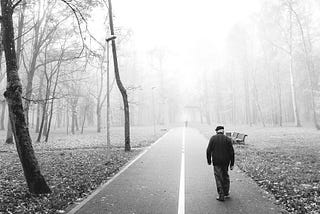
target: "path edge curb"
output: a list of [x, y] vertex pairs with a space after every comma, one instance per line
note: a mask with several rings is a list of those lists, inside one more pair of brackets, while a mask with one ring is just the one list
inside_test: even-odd
[[88, 202], [95, 196], [111, 183], [134, 163], [138, 160], [154, 146], [158, 143], [166, 136], [170, 133], [172, 129], [171, 129], [159, 138], [153, 143], [149, 146], [144, 149], [139, 155], [132, 160], [125, 164], [124, 166], [120, 167], [120, 170], [109, 180], [105, 183], [100, 186], [94, 191], [86, 198], [74, 207], [72, 208], [68, 211], [68, 207], [66, 210], [67, 211], [66, 214], [74, 214], [78, 211]]

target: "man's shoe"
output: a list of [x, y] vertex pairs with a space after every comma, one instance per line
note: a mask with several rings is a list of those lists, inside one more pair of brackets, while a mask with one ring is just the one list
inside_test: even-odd
[[230, 194], [229, 193], [224, 196], [225, 199], [230, 198]]
[[225, 201], [225, 200], [224, 196], [221, 195], [216, 198], [218, 201]]

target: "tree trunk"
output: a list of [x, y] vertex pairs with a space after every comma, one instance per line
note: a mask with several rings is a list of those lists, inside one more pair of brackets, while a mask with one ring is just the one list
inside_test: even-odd
[[[50, 117], [48, 123], [47, 133], [46, 135], [45, 142], [48, 142], [49, 135], [51, 127], [53, 113], [54, 99], [56, 94], [56, 90], [58, 82], [59, 77], [60, 69], [61, 62], [59, 62], [59, 66], [57, 72], [54, 86], [52, 94], [53, 100], [52, 98], [50, 112]], [[61, 56], [62, 58], [62, 55]]]
[[67, 103], [66, 112], [66, 130], [68, 136], [69, 133], [69, 114], [68, 105]]
[[47, 103], [46, 100], [43, 104], [42, 109], [42, 117], [40, 126], [38, 136], [36, 142], [40, 142], [41, 140], [42, 135], [45, 121], [46, 109]]
[[101, 131], [101, 110], [99, 106], [100, 106], [100, 104], [98, 101], [96, 110], [97, 120], [97, 132], [100, 133]]
[[50, 84], [48, 80], [47, 83], [45, 94], [45, 97], [42, 108], [42, 116], [41, 123], [38, 135], [37, 142], [40, 142], [41, 140], [42, 134], [46, 135], [46, 123], [45, 125], [47, 118], [47, 106], [50, 93]]
[[75, 134], [75, 126], [76, 120], [75, 122], [76, 118], [76, 103], [74, 100], [71, 107], [72, 107], [72, 113], [71, 128], [71, 133], [74, 134]]
[[23, 33], [24, 25], [24, 21], [26, 6], [26, 0], [23, 0], [21, 4], [21, 8], [20, 9], [18, 25], [17, 48], [17, 63], [18, 69], [20, 64], [20, 59], [22, 51], [22, 43]]
[[[3, 50], [4, 52], [3, 47], [3, 40], [2, 42], [3, 34], [3, 28], [1, 24], [0, 39], [0, 67], [1, 77], [0, 81], [1, 83], [4, 78], [4, 73], [3, 75], [4, 71], [2, 74], [2, 68], [1, 64], [2, 66]], [[0, 101], [2, 102], [2, 110], [0, 122], [0, 130], [5, 130], [4, 123], [5, 110], [6, 104], [5, 100]]]
[[258, 111], [261, 122], [263, 126], [264, 128], [265, 126], [265, 124], [262, 112], [260, 103], [259, 102], [258, 90], [257, 87], [255, 79], [255, 71], [253, 74], [253, 86], [254, 100], [256, 104]]
[[89, 106], [87, 104], [85, 107], [83, 118], [81, 130], [81, 134], [83, 134], [85, 122], [86, 120], [87, 111]]
[[[131, 150], [130, 139], [130, 128], [129, 111], [129, 107], [126, 89], [124, 87], [121, 81], [119, 71], [117, 58], [116, 45], [114, 40], [113, 39], [111, 43], [112, 45], [112, 50], [114, 66], [115, 76], [117, 85], [121, 93], [123, 100], [124, 109], [125, 125], [125, 151], [129, 151]], [[110, 29], [111, 35], [114, 35], [113, 19], [112, 12], [112, 7], [111, 0], [108, 0], [109, 6], [109, 19]]]
[[37, 110], [36, 121], [36, 125], [35, 132], [38, 133], [39, 133], [40, 129], [40, 119], [41, 109], [41, 105], [39, 102], [37, 105]]
[[300, 18], [296, 12], [293, 8], [291, 4], [290, 5], [290, 14], [294, 13], [298, 24], [301, 36], [302, 43], [305, 56], [306, 68], [307, 68], [310, 85], [311, 95], [312, 100], [311, 101], [313, 117], [313, 121], [316, 129], [319, 130], [320, 130], [320, 126], [318, 122], [316, 110], [315, 97], [315, 96], [314, 92], [316, 88], [318, 83], [315, 77], [314, 72], [314, 68], [312, 56], [311, 51], [311, 47], [308, 48], [306, 43], [306, 39], [304, 33], [304, 32]]
[[53, 112], [53, 105], [54, 107], [53, 103], [54, 105], [53, 101], [55, 100], [52, 100], [51, 103], [50, 107], [50, 111], [48, 121], [47, 133], [46, 134], [45, 142], [48, 142], [49, 136], [50, 131], [52, 122]]
[[[61, 121], [62, 116], [60, 107], [59, 107], [56, 114], [57, 120], [56, 118], [57, 122], [57, 127], [58, 129], [61, 128], [61, 124], [62, 120]], [[59, 106], [61, 105], [59, 104], [58, 104]]]
[[107, 134], [107, 161], [110, 161], [111, 157], [111, 150], [110, 133], [110, 71], [109, 50], [109, 42], [107, 42], [107, 125], [107, 130], [106, 128]]
[[279, 121], [279, 126], [282, 127], [282, 110], [283, 112], [282, 107], [282, 92], [281, 87], [280, 76], [280, 72], [279, 65], [278, 63], [277, 70], [277, 89], [279, 108], [278, 107], [279, 111], [279, 115], [278, 113]]
[[72, 112], [71, 126], [71, 134], [75, 134], [75, 130], [74, 117], [74, 113]]
[[[211, 125], [210, 115], [209, 108], [209, 100], [208, 102], [209, 98], [208, 91], [208, 86], [206, 73], [205, 72], [203, 77], [204, 85], [204, 107], [205, 111], [206, 121], [208, 125]], [[201, 119], [202, 121], [202, 118]]]
[[76, 111], [75, 118], [75, 125], [76, 131], [79, 131], [79, 126], [78, 119], [78, 115]]
[[301, 125], [298, 108], [297, 105], [296, 97], [295, 82], [293, 68], [293, 47], [292, 43], [293, 37], [292, 39], [293, 34], [292, 23], [292, 10], [290, 10], [289, 18], [290, 32], [289, 50], [290, 64], [289, 71], [290, 77], [290, 81], [291, 93], [294, 116], [295, 124], [296, 127], [301, 127]]
[[[21, 53], [22, 33], [24, 25], [24, 12], [26, 8], [26, 4], [25, 0], [22, 2], [22, 6], [19, 19], [18, 27], [17, 44], [17, 51], [16, 55], [17, 59], [16, 58], [17, 65], [17, 69], [19, 66]], [[14, 142], [14, 141], [11, 124], [10, 120], [8, 120], [7, 128], [8, 126], [6, 137], [6, 143], [9, 144], [13, 144]]]
[[1, 100], [2, 105], [1, 103], [2, 107], [1, 113], [0, 126], [0, 130], [5, 130], [4, 124], [5, 112], [6, 103], [4, 99], [2, 102]]
[[43, 116], [45, 116], [44, 120], [44, 124], [43, 128], [42, 135], [46, 137], [47, 136], [48, 124], [48, 106], [49, 108], [48, 104], [49, 105], [47, 102], [46, 106], [47, 106], [45, 115]]
[[[40, 120], [41, 116], [40, 118], [41, 112], [41, 104], [42, 103], [38, 102], [37, 107], [37, 113], [36, 128], [35, 132], [38, 133], [40, 132]], [[42, 91], [44, 83], [44, 74], [41, 74], [40, 77], [39, 87], [38, 96], [38, 100], [41, 100], [43, 98]]]
[[7, 130], [6, 140], [6, 144], [13, 144], [14, 142], [12, 131], [11, 123], [10, 118], [9, 118], [7, 126], [8, 127]]
[[27, 82], [25, 95], [26, 99], [24, 103], [24, 111], [26, 118], [26, 122], [28, 126], [28, 115], [29, 111], [30, 99], [32, 98], [33, 86], [33, 81], [36, 69], [37, 58], [38, 58], [40, 51], [40, 37], [39, 39], [41, 21], [39, 20], [38, 20], [34, 27], [35, 37], [34, 36], [33, 49], [32, 56], [30, 66], [28, 71], [27, 72]]
[[25, 118], [22, 103], [22, 85], [18, 73], [18, 68], [15, 50], [13, 20], [12, 21], [13, 8], [11, 0], [1, 0], [2, 20], [4, 31], [4, 47], [6, 59], [7, 87], [5, 94], [4, 94], [7, 100], [9, 109], [9, 116], [12, 127], [12, 130], [15, 138], [17, 150], [28, 186], [30, 192], [35, 194], [50, 193], [51, 191], [40, 171], [39, 165], [35, 156], [31, 140]]
[[247, 69], [249, 68], [245, 67], [244, 70], [245, 68], [243, 79], [244, 77], [244, 84], [245, 100], [245, 114], [246, 124], [251, 126], [252, 125], [250, 105], [249, 83], [248, 76], [249, 78], [248, 73], [249, 73]]
[[35, 120], [34, 121], [35, 117], [35, 106], [33, 106], [32, 109], [32, 116], [31, 127], [33, 130], [34, 126], [35, 122], [34, 124]]

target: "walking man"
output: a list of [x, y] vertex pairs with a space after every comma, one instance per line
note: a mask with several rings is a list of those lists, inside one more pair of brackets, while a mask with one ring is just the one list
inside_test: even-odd
[[215, 180], [216, 180], [217, 191], [219, 195], [216, 200], [223, 201], [229, 196], [230, 181], [228, 171], [229, 164], [230, 166], [230, 170], [233, 170], [234, 164], [234, 150], [232, 144], [232, 142], [230, 138], [224, 135], [224, 126], [217, 126], [215, 130], [217, 135], [212, 136], [209, 142], [206, 153], [207, 153], [207, 161], [209, 165], [213, 164]]

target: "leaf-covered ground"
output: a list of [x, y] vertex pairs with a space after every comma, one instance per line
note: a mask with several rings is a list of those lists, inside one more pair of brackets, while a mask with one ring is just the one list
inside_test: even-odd
[[34, 143], [36, 154], [43, 174], [52, 191], [51, 194], [38, 196], [32, 195], [28, 192], [21, 165], [14, 146], [10, 146], [1, 144], [0, 155], [0, 164], [1, 168], [0, 175], [0, 213], [64, 213], [64, 209], [72, 203], [80, 201], [115, 174], [123, 166], [134, 157], [142, 151], [141, 147], [150, 145], [155, 139], [164, 133], [159, 131], [154, 135], [153, 130], [148, 127], [131, 128], [132, 133], [131, 137], [133, 150], [130, 152], [126, 152], [122, 149], [123, 145], [122, 129], [112, 129], [112, 150], [111, 161], [107, 163], [106, 150], [105, 134], [98, 134], [93, 131], [82, 135], [79, 134], [66, 136], [62, 133], [53, 133], [52, 138], [48, 143]]
[[[257, 182], [259, 186], [274, 195], [277, 204], [283, 206], [288, 213], [301, 214], [309, 213], [312, 214], [320, 214], [320, 132], [310, 128], [296, 128], [294, 127], [272, 128], [229, 127], [227, 130], [245, 133], [249, 136], [246, 140], [246, 145], [235, 145], [236, 157], [236, 163], [243, 171]], [[199, 128], [208, 137], [213, 133], [212, 128], [204, 127]]]
[[[86, 148], [101, 148], [106, 147], [106, 130], [102, 130], [101, 133], [97, 133], [94, 129], [85, 130], [84, 134], [76, 133], [75, 135], [69, 134], [67, 135], [65, 130], [54, 130], [50, 136], [49, 140], [46, 144], [43, 140], [39, 144], [34, 140], [37, 139], [37, 135], [34, 131], [30, 131], [31, 137], [33, 141], [33, 146], [35, 150], [58, 150]], [[152, 127], [131, 127], [131, 147], [144, 147], [149, 145], [156, 139], [162, 135], [167, 130], [160, 127], [156, 129], [156, 133], [154, 135]], [[123, 128], [113, 127], [111, 131], [110, 137], [112, 146], [118, 148], [124, 148], [124, 132]], [[10, 145], [4, 144], [6, 132], [4, 131], [0, 131], [0, 152], [9, 151], [16, 152], [16, 148], [15, 145]]]

